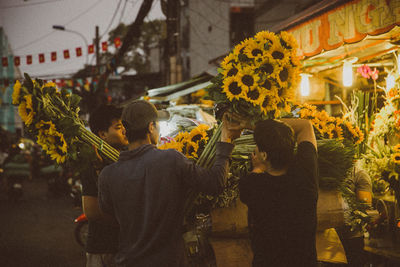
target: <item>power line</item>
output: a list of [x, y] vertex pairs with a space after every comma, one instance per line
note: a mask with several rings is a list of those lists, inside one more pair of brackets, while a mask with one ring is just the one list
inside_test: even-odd
[[124, 15], [124, 13], [126, 6], [128, 2], [128, 0], [125, 0], [124, 6], [123, 7], [121, 11], [121, 15], [119, 20], [118, 25], [120, 24]]
[[[34, 40], [14, 49], [14, 51], [16, 51], [26, 47], [43, 40], [55, 32], [57, 31], [53, 30], [52, 31], [48, 33], [41, 36]], [[67, 25], [76, 20], [88, 12], [95, 6], [104, 0], [99, 0], [96, 2], [88, 8], [64, 24]], [[60, 1], [62, 0], [58, 0]]]
[[45, 1], [33, 3], [29, 3], [16, 5], [4, 6], [0, 6], [0, 9], [19, 8], [17, 7], [26, 7], [30, 6], [43, 4], [50, 3], [59, 2], [64, 0], [48, 0], [50, 1]]
[[108, 34], [108, 31], [110, 28], [116, 16], [116, 14], [117, 14], [122, 1], [123, 0], [119, 0], [118, 4], [115, 10], [110, 22], [106, 28], [106, 29], [103, 33], [99, 38], [101, 39], [107, 32]]

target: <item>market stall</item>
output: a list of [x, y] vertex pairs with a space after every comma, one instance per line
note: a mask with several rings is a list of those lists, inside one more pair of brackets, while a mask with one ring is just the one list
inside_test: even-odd
[[400, 259], [399, 233], [398, 222], [399, 218], [398, 191], [398, 170], [395, 145], [399, 144], [398, 112], [399, 108], [397, 101], [398, 95], [399, 61], [398, 51], [400, 43], [400, 16], [399, 11], [400, 1], [394, 0], [384, 1], [325, 1], [275, 26], [272, 31], [286, 30], [294, 35], [299, 44], [298, 55], [302, 60], [303, 66], [301, 75], [302, 81], [298, 93], [297, 101], [313, 104], [333, 115], [338, 116], [344, 114], [363, 130], [366, 139], [358, 147], [357, 154], [362, 166], [368, 173], [372, 179], [375, 206], [381, 215], [379, 222], [373, 226], [366, 243], [365, 250], [395, 261]]

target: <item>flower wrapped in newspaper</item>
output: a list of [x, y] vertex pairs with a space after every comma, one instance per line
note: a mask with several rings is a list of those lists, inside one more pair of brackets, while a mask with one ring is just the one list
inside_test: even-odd
[[45, 83], [41, 80], [33, 80], [25, 73], [25, 79], [23, 83], [16, 81], [12, 96], [12, 103], [18, 107], [18, 112], [28, 131], [31, 135], [35, 137], [37, 142], [50, 157], [60, 165], [68, 160], [76, 161], [85, 153], [93, 152], [92, 146], [83, 146], [83, 144], [88, 144], [96, 146], [102, 154], [114, 161], [118, 160], [119, 152], [104, 142], [98, 137], [86, 129], [84, 123], [79, 117], [79, 107], [80, 97], [71, 93], [64, 89], [60, 91], [53, 82]]

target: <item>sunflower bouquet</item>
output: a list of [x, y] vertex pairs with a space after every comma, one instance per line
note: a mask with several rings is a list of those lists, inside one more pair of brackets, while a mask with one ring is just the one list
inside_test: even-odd
[[18, 106], [18, 112], [29, 133], [35, 137], [37, 142], [50, 157], [60, 165], [68, 160], [76, 161], [84, 155], [93, 152], [92, 146], [84, 146], [87, 144], [96, 146], [105, 156], [114, 161], [118, 160], [119, 152], [103, 141], [98, 137], [86, 129], [84, 123], [79, 117], [79, 107], [80, 97], [71, 93], [64, 89], [60, 91], [53, 82], [45, 83], [41, 80], [33, 80], [25, 73], [25, 79], [23, 83], [16, 81], [12, 96], [12, 104]]
[[355, 144], [361, 144], [364, 140], [364, 135], [358, 126], [353, 126], [352, 123], [344, 118], [339, 118], [330, 116], [325, 110], [318, 111], [314, 105], [305, 104], [299, 107], [299, 114], [300, 118], [307, 119], [311, 121], [318, 136], [319, 134], [322, 138], [331, 139], [337, 139], [341, 140], [346, 139]]
[[164, 144], [158, 147], [158, 148], [163, 150], [168, 149], [174, 149], [180, 152], [190, 159], [197, 160], [201, 154], [205, 147], [209, 139], [209, 134], [208, 132], [210, 127], [205, 124], [200, 124], [189, 132], [185, 131], [180, 132], [174, 137], [172, 141]]
[[285, 31], [278, 34], [266, 31], [262, 31], [238, 44], [229, 55], [224, 58], [219, 69], [219, 74], [212, 80], [213, 84], [208, 87], [208, 96], [218, 104], [224, 104], [232, 111], [247, 117], [254, 123], [261, 119], [280, 117], [282, 112], [290, 112], [290, 104], [294, 97], [294, 91], [299, 81], [300, 61], [296, 55], [297, 43], [294, 37]]

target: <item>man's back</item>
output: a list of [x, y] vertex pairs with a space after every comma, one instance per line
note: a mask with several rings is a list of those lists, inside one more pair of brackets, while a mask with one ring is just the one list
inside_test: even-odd
[[188, 188], [197, 186], [202, 191], [208, 191], [214, 193], [222, 188], [227, 169], [227, 161], [232, 148], [232, 144], [224, 144], [225, 150], [216, 160], [216, 167], [212, 170], [199, 169], [181, 154], [174, 150], [159, 150], [152, 145], [143, 145], [136, 149], [122, 153], [118, 162], [105, 168], [100, 175], [100, 192], [99, 199], [101, 208], [104, 212], [114, 215], [120, 224], [120, 239], [119, 252], [116, 258], [117, 263], [121, 266], [182, 266], [184, 258], [182, 234], [184, 196]]
[[249, 220], [250, 236], [255, 256], [253, 266], [314, 266], [316, 262], [315, 240], [316, 222], [317, 187], [317, 161], [315, 148], [308, 142], [302, 142], [299, 146], [299, 150], [293, 165], [289, 167], [287, 174], [279, 176], [273, 176], [267, 173], [252, 173], [240, 180], [240, 192], [241, 200], [249, 207]]

